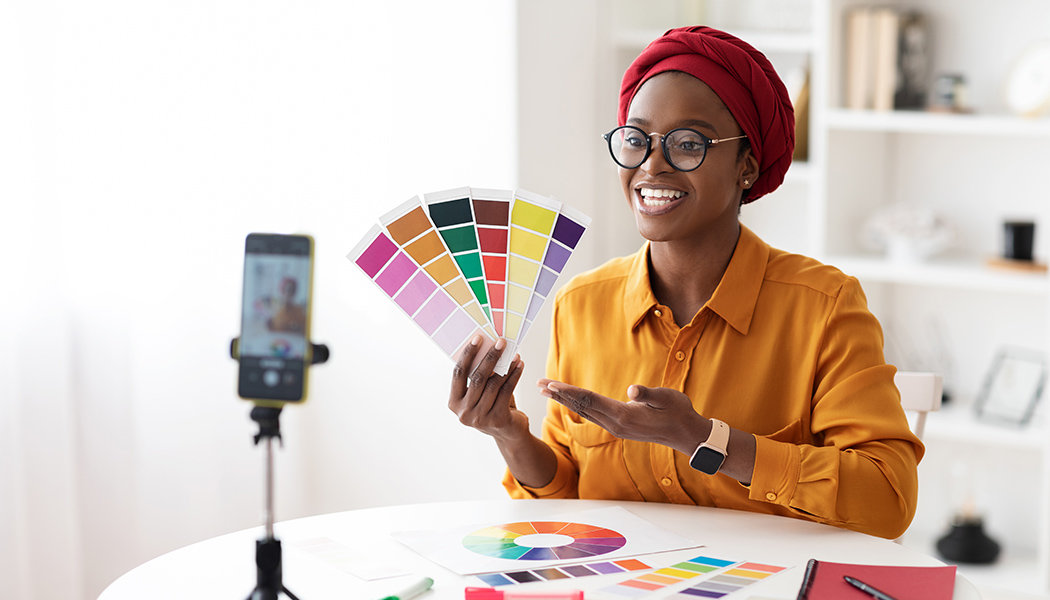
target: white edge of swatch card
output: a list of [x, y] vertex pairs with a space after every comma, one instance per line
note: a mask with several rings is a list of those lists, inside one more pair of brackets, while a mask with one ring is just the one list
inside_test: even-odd
[[382, 229], [377, 225], [373, 224], [362, 238], [346, 256], [351, 262], [355, 262], [363, 253], [375, 240], [382, 231]]
[[404, 202], [393, 209], [382, 215], [379, 219], [383, 226], [387, 226], [409, 212], [414, 208], [421, 205], [419, 196], [417, 195]]
[[585, 230], [590, 224], [592, 220], [591, 217], [579, 210], [570, 206], [563, 206], [560, 212], [566, 217], [582, 226]]
[[502, 376], [508, 373], [510, 365], [518, 351], [518, 344], [507, 339], [507, 345], [503, 350], [503, 352], [493, 369], [495, 373]]
[[511, 201], [514, 196], [513, 190], [486, 188], [469, 188], [472, 199], [503, 201]]
[[542, 207], [547, 208], [555, 212], [559, 212], [562, 206], [562, 202], [530, 191], [518, 189], [514, 193], [516, 199], [521, 199], [538, 205]]
[[423, 195], [423, 200], [426, 205], [470, 197], [471, 188], [467, 187], [462, 187], [434, 192], [430, 192]]

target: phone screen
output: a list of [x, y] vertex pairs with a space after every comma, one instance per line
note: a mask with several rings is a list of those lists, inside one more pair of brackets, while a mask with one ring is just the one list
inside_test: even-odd
[[239, 343], [239, 376], [238, 393], [242, 398], [299, 402], [304, 398], [311, 289], [312, 240], [307, 236], [296, 236], [252, 233], [246, 239], [241, 333]]

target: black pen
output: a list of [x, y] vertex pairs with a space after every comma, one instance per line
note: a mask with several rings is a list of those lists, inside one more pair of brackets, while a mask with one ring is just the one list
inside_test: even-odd
[[844, 580], [849, 584], [878, 600], [897, 600], [892, 596], [879, 590], [870, 585], [850, 576], [843, 576]]

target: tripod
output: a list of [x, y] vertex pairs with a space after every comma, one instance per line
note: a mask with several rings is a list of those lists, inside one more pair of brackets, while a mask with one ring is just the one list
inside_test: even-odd
[[[273, 466], [273, 440], [282, 441], [279, 418], [282, 408], [255, 405], [250, 412], [250, 418], [259, 425], [259, 431], [253, 438], [255, 446], [265, 439], [265, 528], [264, 537], [256, 541], [256, 553], [255, 557], [257, 577], [256, 585], [246, 600], [277, 600], [282, 593], [292, 600], [300, 600], [283, 584], [282, 555], [281, 542], [274, 535], [274, 489]], [[311, 344], [310, 364], [319, 364], [327, 361], [329, 354], [327, 346], [320, 344]], [[231, 342], [230, 353], [233, 358], [239, 359], [239, 339], [235, 338]]]
[[265, 532], [264, 537], [256, 541], [256, 551], [257, 583], [247, 600], [277, 600], [280, 594], [284, 593], [292, 600], [300, 600], [282, 584], [282, 555], [281, 542], [274, 537], [273, 466], [273, 438], [281, 439], [279, 419], [281, 408], [255, 406], [250, 413], [251, 419], [259, 424], [259, 432], [253, 437], [255, 445], [265, 439], [266, 457], [265, 478], [266, 482], [265, 509]]

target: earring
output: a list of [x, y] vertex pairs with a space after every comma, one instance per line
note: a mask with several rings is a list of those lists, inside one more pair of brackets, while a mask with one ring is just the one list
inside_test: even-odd
[[746, 178], [743, 182], [744, 186], [747, 187], [750, 185], [750, 181], [747, 179]]

